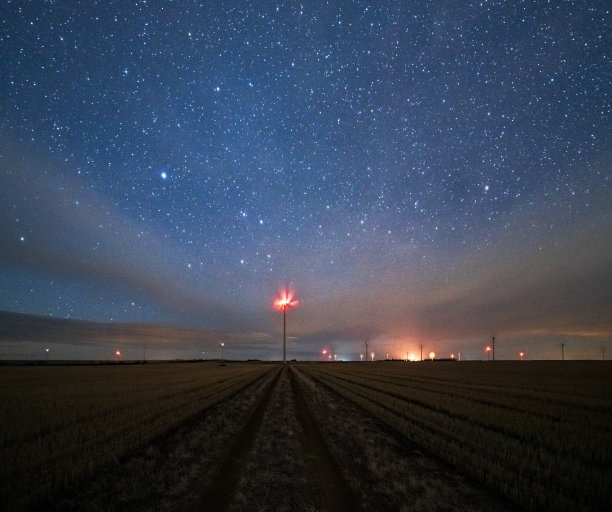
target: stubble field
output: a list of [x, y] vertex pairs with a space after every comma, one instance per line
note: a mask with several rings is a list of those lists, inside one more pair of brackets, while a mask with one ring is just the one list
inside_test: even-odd
[[446, 363], [442, 362], [310, 363], [283, 365], [268, 363], [200, 363], [96, 366], [0, 367], [0, 494], [5, 510], [119, 510], [304, 511], [327, 510], [399, 511], [472, 510], [610, 510], [612, 506], [612, 365], [607, 362], [565, 362]]

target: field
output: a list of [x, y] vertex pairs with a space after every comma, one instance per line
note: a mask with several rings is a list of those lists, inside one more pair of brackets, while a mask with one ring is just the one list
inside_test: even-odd
[[18, 508], [32, 504], [88, 477], [100, 467], [144, 446], [209, 407], [226, 398], [271, 369], [265, 365], [234, 365], [226, 366], [195, 364], [172, 364], [46, 367], [0, 367], [0, 497], [3, 503]]
[[468, 363], [431, 363], [415, 365], [409, 369], [397, 364], [319, 366], [307, 368], [308, 373], [317, 380], [360, 406], [409, 439], [529, 510], [609, 510], [612, 502], [612, 374], [610, 365], [579, 362], [566, 364], [539, 362], [498, 362], [494, 364]]
[[567, 362], [530, 362], [460, 363], [454, 362], [305, 363], [285, 365], [258, 363], [188, 363], [133, 365], [32, 367], [0, 367], [0, 494], [5, 510], [296, 510], [432, 511], [437, 510], [610, 510], [612, 503], [612, 365], [606, 362]]

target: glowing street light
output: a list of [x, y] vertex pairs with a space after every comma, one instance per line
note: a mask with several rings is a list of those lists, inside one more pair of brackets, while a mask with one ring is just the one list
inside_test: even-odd
[[119, 360], [119, 359], [121, 355], [121, 354], [120, 350], [116, 350], [115, 355], [115, 359], [118, 360]]
[[48, 360], [48, 354], [50, 349], [48, 348], [46, 348], [45, 351], [45, 362], [49, 361]]
[[224, 359], [223, 351], [224, 349], [224, 342], [222, 342], [220, 343], [221, 351], [221, 361], [225, 360]]
[[360, 357], [361, 362], [363, 362], [364, 354], [362, 353], [361, 352]]
[[375, 354], [374, 352], [371, 352], [371, 360], [373, 363]]
[[487, 361], [489, 361], [490, 353], [491, 351], [491, 347], [489, 346], [487, 346], [485, 350], [486, 350], [487, 356]]
[[283, 364], [287, 363], [286, 362], [286, 312], [289, 307], [298, 305], [298, 301], [294, 298], [293, 293], [287, 290], [283, 290], [279, 298], [275, 300], [274, 305], [283, 311]]
[[435, 351], [434, 353], [433, 351], [429, 353], [429, 358], [433, 361], [435, 358], [435, 354], [436, 356]]
[[524, 360], [525, 353], [522, 351], [520, 352], [519, 353], [519, 358], [520, 360]]

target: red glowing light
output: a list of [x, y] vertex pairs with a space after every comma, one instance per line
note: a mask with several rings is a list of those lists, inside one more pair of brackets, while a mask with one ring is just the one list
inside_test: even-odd
[[285, 310], [290, 307], [298, 305], [299, 300], [295, 299], [292, 291], [282, 290], [279, 298], [274, 301], [274, 305], [281, 310]]

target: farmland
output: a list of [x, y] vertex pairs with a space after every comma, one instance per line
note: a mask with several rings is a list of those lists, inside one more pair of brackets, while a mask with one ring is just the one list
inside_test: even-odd
[[529, 510], [606, 510], [612, 502], [612, 374], [610, 365], [582, 362], [563, 364], [536, 362], [525, 364], [513, 362], [498, 362], [494, 364], [470, 363], [422, 363], [408, 369], [400, 364], [319, 365], [306, 368], [308, 374], [361, 407], [409, 439]]
[[181, 364], [46, 367], [0, 367], [0, 456], [2, 462], [0, 472], [0, 495], [3, 502], [18, 509], [49, 496], [89, 476], [106, 463], [114, 461], [143, 446], [189, 419], [199, 412], [230, 396], [270, 370], [270, 365], [223, 365]]
[[43, 506], [48, 510], [382, 510], [608, 510], [611, 498], [612, 367], [606, 362], [380, 363], [303, 363], [286, 365], [255, 363], [196, 363], [93, 367], [0, 367], [1, 418], [0, 447], [2, 498], [8, 510], [28, 510]]

